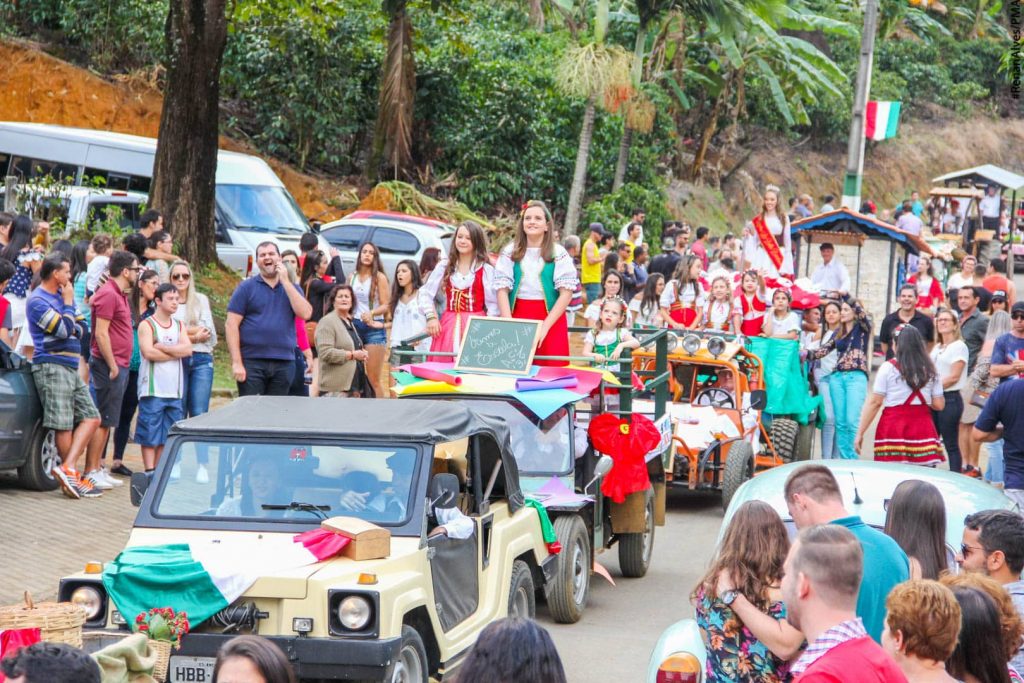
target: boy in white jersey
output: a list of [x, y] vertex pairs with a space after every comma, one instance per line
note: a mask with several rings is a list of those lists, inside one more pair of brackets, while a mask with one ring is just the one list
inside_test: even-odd
[[176, 288], [168, 282], [157, 287], [155, 298], [156, 309], [153, 315], [140, 323], [138, 328], [139, 346], [142, 358], [138, 379], [139, 409], [136, 431], [136, 440], [141, 446], [143, 461], [146, 473], [155, 470], [170, 428], [175, 422], [183, 418], [182, 400], [184, 392], [184, 374], [181, 359], [192, 355], [191, 343], [181, 323], [171, 318], [179, 306], [179, 296]]

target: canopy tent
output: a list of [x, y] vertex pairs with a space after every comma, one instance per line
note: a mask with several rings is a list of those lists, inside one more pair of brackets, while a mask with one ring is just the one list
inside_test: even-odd
[[[850, 294], [861, 299], [877, 321], [891, 311], [896, 284], [904, 275], [906, 255], [933, 254], [932, 250], [920, 236], [908, 233], [890, 224], [846, 208], [842, 208], [796, 221], [791, 225], [792, 235], [800, 237], [796, 261], [798, 274], [802, 256], [805, 277], [810, 277], [813, 272], [812, 267], [821, 263], [819, 250], [810, 248], [810, 244], [833, 243], [836, 248], [836, 256], [850, 271], [853, 290]], [[855, 264], [851, 263], [850, 255], [855, 257]]]
[[[975, 187], [983, 187], [991, 185], [998, 188], [1000, 195], [1007, 191], [1011, 192], [1009, 233], [1007, 237], [1008, 251], [1012, 251], [1014, 233], [1020, 221], [1017, 205], [1018, 194], [1024, 195], [1024, 176], [991, 164], [987, 164], [979, 166], [951, 172], [935, 178], [932, 182], [961, 186], [968, 184]], [[1013, 274], [1014, 258], [1007, 258], [1007, 276], [1012, 278]], [[995, 235], [995, 240], [999, 242], [999, 236]]]

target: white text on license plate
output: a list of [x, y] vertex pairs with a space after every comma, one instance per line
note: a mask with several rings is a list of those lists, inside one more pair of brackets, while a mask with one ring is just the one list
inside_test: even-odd
[[208, 657], [171, 656], [168, 674], [168, 683], [212, 683], [215, 662], [215, 658]]

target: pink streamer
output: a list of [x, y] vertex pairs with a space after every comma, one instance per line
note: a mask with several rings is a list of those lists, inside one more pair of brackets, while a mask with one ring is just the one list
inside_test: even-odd
[[453, 386], [460, 386], [462, 383], [462, 378], [460, 377], [417, 365], [413, 365], [409, 367], [409, 372], [415, 377], [420, 379], [443, 382]]

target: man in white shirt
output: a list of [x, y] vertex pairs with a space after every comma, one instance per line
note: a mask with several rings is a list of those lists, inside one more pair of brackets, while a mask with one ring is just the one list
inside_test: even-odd
[[823, 263], [816, 268], [812, 276], [812, 283], [817, 287], [819, 292], [829, 298], [836, 299], [843, 297], [849, 294], [851, 283], [848, 271], [843, 263], [835, 258], [835, 248], [833, 243], [821, 243], [820, 250]]
[[[633, 242], [634, 247], [644, 243], [644, 233], [643, 224], [645, 220], [645, 210], [642, 208], [634, 208], [631, 220], [624, 224], [620, 231], [618, 238], [619, 243], [629, 240]], [[634, 222], [640, 224], [640, 233], [636, 241], [630, 240], [629, 229]]]
[[998, 193], [998, 188], [992, 184], [986, 187], [986, 194], [979, 202], [979, 208], [982, 219], [982, 228], [990, 230], [998, 230], [1002, 199]]

